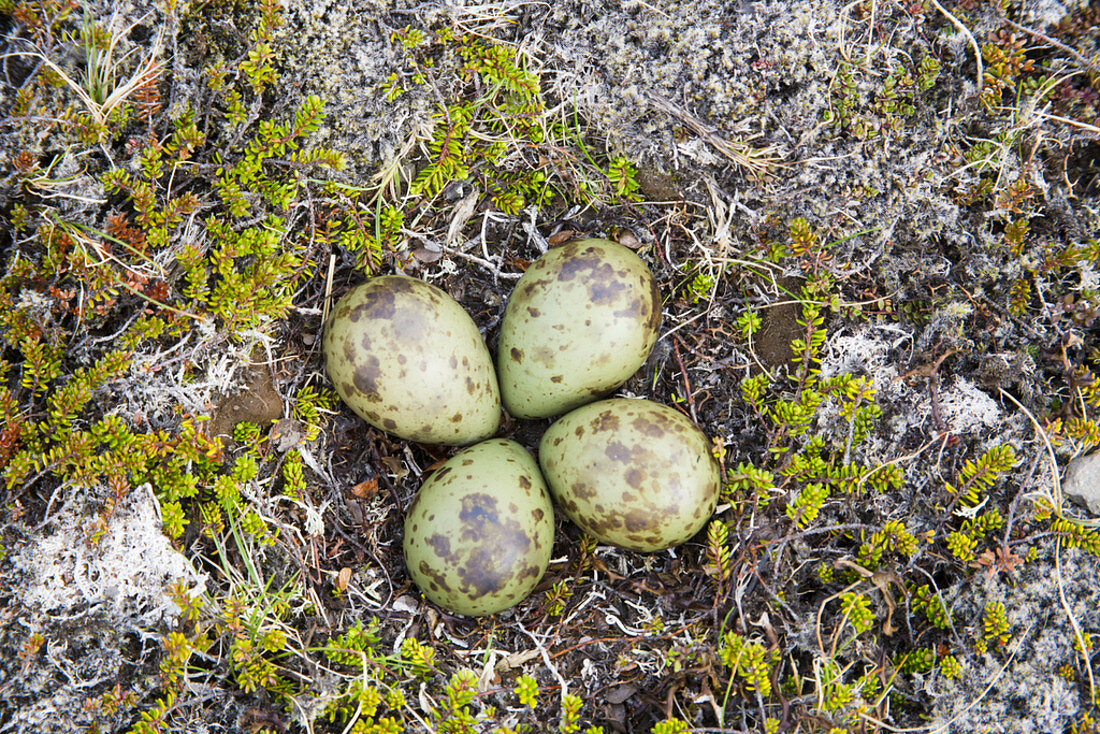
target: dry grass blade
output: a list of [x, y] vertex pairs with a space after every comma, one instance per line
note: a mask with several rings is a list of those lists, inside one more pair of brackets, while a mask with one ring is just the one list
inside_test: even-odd
[[87, 49], [88, 69], [82, 82], [75, 80], [44, 53], [38, 50], [23, 52], [14, 52], [5, 56], [27, 56], [37, 59], [47, 66], [75, 94], [94, 121], [100, 125], [105, 124], [111, 113], [125, 103], [139, 90], [156, 84], [164, 69], [164, 63], [155, 58], [161, 46], [160, 37], [153, 44], [152, 51], [123, 83], [115, 85], [114, 81], [119, 68], [129, 58], [130, 53], [116, 60], [113, 53], [118, 38], [114, 35], [108, 47], [105, 51]]
[[[1060, 604], [1065, 612], [1073, 630], [1077, 644], [1080, 649], [1084, 666], [1089, 678], [1090, 697], [1095, 700], [1098, 692], [1091, 664], [1087, 653], [1088, 649], [1081, 626], [1065, 596], [1065, 588], [1061, 560], [1062, 539], [1058, 538], [1055, 545], [1055, 564]], [[1011, 401], [1027, 415], [1037, 433], [1043, 440], [1051, 466], [1053, 493], [1047, 498], [1056, 514], [1063, 518], [1062, 509], [1063, 496], [1060, 481], [1060, 474], [1052, 443], [1046, 432], [1032, 413], [1009, 393], [1000, 388], [1001, 395]]]
[[655, 108], [678, 119], [734, 165], [755, 177], [761, 178], [772, 172], [776, 168], [782, 166], [782, 157], [774, 146], [757, 148], [744, 141], [729, 140], [721, 136], [715, 129], [693, 114], [677, 106], [667, 99], [652, 93], [647, 93], [646, 97]]

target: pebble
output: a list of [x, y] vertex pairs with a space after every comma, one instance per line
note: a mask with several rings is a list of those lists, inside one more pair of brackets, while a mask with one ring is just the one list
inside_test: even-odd
[[1100, 450], [1091, 454], [1079, 457], [1069, 463], [1062, 486], [1064, 496], [1085, 507], [1093, 514], [1100, 517]]

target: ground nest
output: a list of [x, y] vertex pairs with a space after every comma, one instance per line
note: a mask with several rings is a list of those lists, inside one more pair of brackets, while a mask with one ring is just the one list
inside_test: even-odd
[[[1060, 483], [1100, 442], [1100, 142], [1100, 10], [1084, 2], [794, 2], [531, 3], [231, 2], [143, 4], [1, 1], [0, 141], [0, 496], [0, 733], [13, 732], [788, 732], [1095, 732], [1100, 532]], [[559, 516], [549, 572], [515, 609], [478, 619], [452, 615], [425, 600], [404, 570], [402, 518], [425, 478], [458, 449], [404, 442], [368, 426], [338, 401], [321, 364], [324, 320], [336, 298], [370, 276], [402, 272], [442, 287], [470, 314], [492, 352], [512, 285], [550, 247], [595, 235], [633, 249], [653, 271], [663, 303], [660, 336], [647, 362], [615, 395], [646, 398], [676, 408], [707, 434], [724, 480], [717, 512], [695, 539], [668, 551], [642, 555], [599, 544]], [[498, 433], [534, 452], [549, 422], [505, 418]]]

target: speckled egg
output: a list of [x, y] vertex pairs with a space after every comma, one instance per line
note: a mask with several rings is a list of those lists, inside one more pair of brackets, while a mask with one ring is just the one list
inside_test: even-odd
[[418, 279], [402, 276], [381, 276], [353, 288], [337, 302], [325, 327], [323, 346], [327, 372], [342, 400], [369, 424], [405, 439], [426, 443], [464, 445], [486, 438], [496, 432], [501, 416], [499, 390], [490, 353], [470, 316], [444, 291]]
[[539, 464], [559, 508], [576, 524], [600, 541], [634, 551], [651, 552], [682, 544], [698, 532], [714, 512], [720, 490], [720, 472], [706, 437], [692, 421], [671, 408], [643, 399], [611, 399], [583, 406], [561, 417], [545, 432], [539, 447]]
[[407, 512], [404, 528], [404, 554], [410, 576], [430, 600], [453, 613], [477, 616], [496, 613], [517, 604], [530, 594], [547, 569], [553, 543], [554, 526], [552, 502], [535, 461], [523, 447], [510, 440], [494, 439], [469, 447], [444, 463], [424, 484]]
[[503, 403], [512, 416], [529, 419], [554, 416], [601, 397], [623, 384], [646, 360], [656, 341], [661, 316], [660, 299], [652, 273], [639, 257], [621, 245], [602, 239], [583, 239], [552, 249], [529, 266], [511, 294], [501, 325], [497, 364]]

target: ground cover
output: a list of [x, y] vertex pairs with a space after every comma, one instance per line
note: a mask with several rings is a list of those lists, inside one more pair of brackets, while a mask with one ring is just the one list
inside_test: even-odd
[[[1059, 488], [1067, 465], [1099, 444], [1100, 62], [1099, 11], [1086, 3], [868, 2], [445, 4], [214, 2], [139, 4], [4, 1], [0, 115], [0, 253], [0, 498], [0, 731], [643, 732], [1095, 731], [1100, 534]], [[369, 428], [337, 401], [321, 366], [320, 333], [331, 301], [370, 275], [403, 271], [442, 286], [471, 313], [492, 348], [512, 283], [548, 247], [593, 234], [634, 248], [655, 273], [664, 302], [662, 335], [651, 359], [619, 393], [674, 405], [711, 437], [726, 480], [718, 512], [698, 538], [672, 551], [645, 556], [599, 545], [559, 518], [552, 567], [535, 594], [510, 613], [474, 620], [449, 615], [423, 600], [401, 565], [401, 518], [424, 477], [454, 450], [402, 442]], [[500, 432], [533, 449], [548, 423], [507, 419]]]

